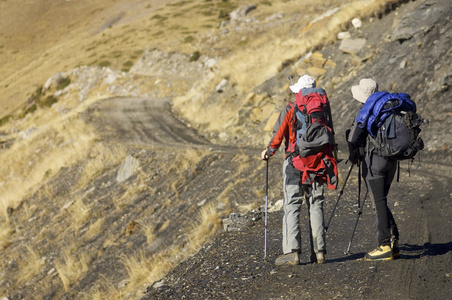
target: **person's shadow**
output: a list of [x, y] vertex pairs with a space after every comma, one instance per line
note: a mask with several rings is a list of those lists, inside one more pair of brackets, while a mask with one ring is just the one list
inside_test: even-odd
[[365, 255], [367, 253], [363, 252], [358, 252], [360, 253], [343, 253], [347, 255], [342, 257], [331, 259], [327, 259], [327, 262], [337, 263], [337, 262], [354, 261], [362, 259]]
[[[423, 256], [432, 256], [443, 255], [449, 252], [452, 252], [452, 242], [445, 243], [439, 244], [433, 244], [428, 242], [423, 245], [419, 245], [405, 244], [400, 245], [400, 255], [398, 259], [417, 259]], [[366, 253], [361, 251], [360, 253], [346, 253], [345, 252], [346, 256], [330, 259], [326, 261], [330, 262], [341, 262], [359, 260], [363, 258]]]
[[452, 251], [452, 242], [435, 244], [428, 242], [421, 245], [404, 244], [400, 246], [400, 259], [417, 259], [423, 256], [432, 256], [443, 255], [447, 253]]

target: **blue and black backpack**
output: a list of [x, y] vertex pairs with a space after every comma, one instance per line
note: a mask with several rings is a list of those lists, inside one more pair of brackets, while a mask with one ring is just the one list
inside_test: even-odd
[[369, 134], [369, 140], [379, 156], [392, 160], [404, 160], [409, 159], [413, 160], [416, 154], [425, 147], [422, 139], [419, 135], [421, 131], [420, 125], [429, 122], [416, 112], [416, 105], [411, 99], [409, 95], [404, 93], [398, 93], [376, 92], [369, 97], [359, 114], [356, 121], [361, 128], [366, 128]]

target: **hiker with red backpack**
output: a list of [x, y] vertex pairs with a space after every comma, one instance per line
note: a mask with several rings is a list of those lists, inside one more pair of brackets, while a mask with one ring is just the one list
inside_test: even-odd
[[407, 93], [391, 93], [378, 91], [378, 84], [373, 79], [365, 78], [360, 80], [359, 85], [352, 86], [351, 91], [354, 98], [363, 104], [351, 127], [346, 133], [349, 150], [349, 161], [362, 166], [362, 176], [365, 180], [367, 187], [373, 195], [375, 207], [378, 246], [366, 254], [364, 259], [369, 261], [382, 260], [391, 260], [399, 256], [399, 231], [387, 201], [387, 197], [398, 166], [398, 161], [408, 159], [413, 160], [417, 152], [423, 149], [423, 141], [418, 135], [421, 131], [419, 126], [426, 121], [416, 113], [416, 106]]
[[315, 79], [308, 75], [302, 75], [296, 84], [290, 85], [290, 90], [296, 94], [296, 101], [287, 104], [280, 113], [273, 129], [273, 135], [266, 149], [261, 154], [262, 160], [267, 160], [274, 155], [284, 141], [285, 145], [285, 159], [283, 165], [283, 189], [284, 199], [283, 238], [282, 242], [283, 254], [276, 259], [275, 264], [280, 265], [287, 264], [296, 265], [300, 264], [301, 243], [300, 220], [300, 211], [304, 196], [308, 207], [310, 222], [311, 262], [324, 263], [326, 251], [324, 213], [323, 209], [324, 199], [324, 184], [328, 184], [328, 188], [335, 189], [337, 185], [337, 167], [333, 152], [334, 148], [332, 123], [329, 103], [326, 93], [323, 89], [317, 88]]

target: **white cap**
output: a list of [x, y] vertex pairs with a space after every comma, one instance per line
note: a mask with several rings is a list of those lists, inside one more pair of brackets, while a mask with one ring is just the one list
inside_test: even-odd
[[289, 87], [290, 89], [293, 93], [297, 93], [303, 88], [315, 88], [316, 86], [316, 82], [314, 78], [309, 75], [304, 75], [300, 77], [297, 83]]

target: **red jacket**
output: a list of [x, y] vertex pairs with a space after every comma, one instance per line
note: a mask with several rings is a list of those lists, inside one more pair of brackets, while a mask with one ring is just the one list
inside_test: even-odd
[[273, 135], [270, 141], [267, 154], [271, 157], [278, 150], [284, 140], [285, 143], [285, 150], [286, 156], [292, 153], [291, 145], [294, 145], [296, 141], [296, 137], [293, 131], [293, 125], [294, 107], [295, 103], [288, 103], [285, 107], [281, 112], [274, 126], [273, 131]]

